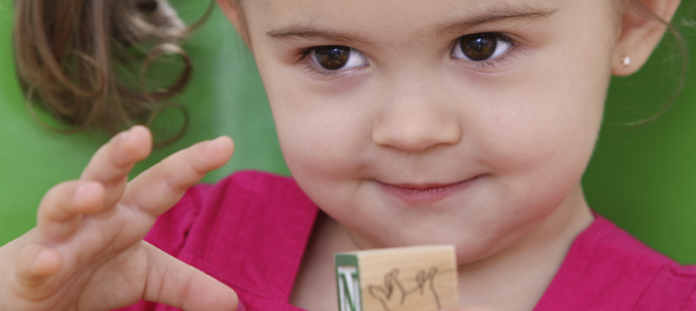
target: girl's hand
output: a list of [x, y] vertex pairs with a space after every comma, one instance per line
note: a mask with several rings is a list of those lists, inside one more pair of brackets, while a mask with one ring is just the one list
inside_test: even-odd
[[48, 191], [39, 206], [37, 227], [16, 240], [0, 248], [0, 310], [108, 310], [135, 304], [141, 299], [162, 303], [187, 310], [236, 310], [237, 297], [234, 291], [216, 280], [168, 255], [142, 240], [154, 223], [157, 216], [165, 212], [182, 197], [186, 189], [198, 182], [208, 171], [218, 168], [228, 161], [233, 151], [233, 142], [227, 136], [194, 145], [167, 158], [128, 183], [127, 176], [136, 162], [146, 158], [150, 154], [152, 138], [148, 130], [140, 125], [116, 136], [96, 153], [79, 180], [64, 182]]

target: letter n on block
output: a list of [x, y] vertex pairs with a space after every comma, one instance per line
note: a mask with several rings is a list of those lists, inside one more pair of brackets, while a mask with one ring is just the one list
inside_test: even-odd
[[359, 274], [358, 273], [357, 260], [353, 265], [351, 258], [343, 258], [342, 266], [341, 264], [336, 267], [338, 284], [339, 311], [362, 311], [361, 307]]

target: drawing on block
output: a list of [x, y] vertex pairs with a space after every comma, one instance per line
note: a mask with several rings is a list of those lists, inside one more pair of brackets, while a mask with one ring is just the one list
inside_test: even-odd
[[417, 246], [339, 253], [335, 254], [335, 267], [338, 295], [338, 310], [343, 311], [433, 311], [445, 308], [452, 308], [458, 305], [457, 292], [457, 271], [455, 251], [452, 245]]
[[394, 268], [384, 275], [384, 286], [372, 285], [367, 286], [370, 296], [380, 301], [385, 311], [391, 311], [388, 303], [398, 301], [398, 305], [404, 305], [408, 296], [415, 294], [424, 295], [426, 288], [433, 294], [433, 302], [437, 309], [441, 309], [441, 304], [439, 300], [439, 296], [434, 286], [434, 280], [438, 271], [438, 267], [432, 267], [426, 270], [425, 269], [417, 271], [415, 278], [416, 286], [407, 290], [399, 279], [400, 268]]

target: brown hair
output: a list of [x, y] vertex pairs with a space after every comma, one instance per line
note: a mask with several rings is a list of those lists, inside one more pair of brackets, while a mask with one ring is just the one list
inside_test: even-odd
[[[174, 104], [161, 103], [177, 94], [185, 87], [192, 73], [191, 60], [178, 44], [205, 20], [212, 10], [213, 0], [203, 18], [191, 26], [186, 26], [166, 0], [17, 0], [15, 4], [14, 42], [17, 71], [27, 96], [29, 107], [37, 104], [68, 125], [73, 129], [60, 131], [71, 132], [97, 128], [112, 134], [132, 124], [150, 124], [159, 111]], [[145, 75], [150, 65], [164, 55], [178, 55], [183, 59], [184, 67], [177, 81], [165, 88], [150, 91], [146, 88]], [[188, 125], [188, 117], [183, 109], [186, 121], [180, 131], [170, 142], [182, 135]], [[133, 68], [133, 64], [141, 66], [138, 74]]]

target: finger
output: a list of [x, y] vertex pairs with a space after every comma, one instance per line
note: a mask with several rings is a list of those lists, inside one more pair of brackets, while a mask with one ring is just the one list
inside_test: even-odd
[[120, 198], [125, 187], [127, 176], [137, 162], [143, 160], [150, 154], [152, 146], [152, 137], [150, 131], [146, 128], [142, 126], [134, 126], [129, 130], [118, 134], [98, 150], [92, 158], [90, 162], [83, 172], [80, 179], [84, 181], [97, 181], [104, 185], [107, 191], [106, 196], [106, 205], [111, 206]]
[[128, 174], [135, 163], [146, 158], [150, 154], [152, 138], [148, 129], [143, 126], [135, 126], [128, 130], [117, 135], [97, 151], [84, 171], [81, 177], [82, 180], [89, 180], [98, 181], [106, 185], [119, 182]]
[[18, 283], [25, 289], [30, 289], [39, 287], [49, 277], [58, 273], [63, 265], [63, 261], [61, 255], [55, 250], [41, 246], [37, 244], [30, 244], [21, 251], [20, 256], [18, 256], [17, 269], [15, 270]]
[[150, 255], [150, 260], [146, 286], [143, 298], [148, 301], [161, 303], [188, 311], [227, 310], [237, 310], [238, 298], [235, 292], [229, 287], [200, 271], [174, 258], [153, 246], [146, 243], [146, 248]]
[[39, 232], [43, 238], [48, 238], [55, 242], [65, 238], [78, 229], [80, 224], [81, 215], [86, 214], [92, 214], [98, 212], [103, 205], [104, 193], [104, 188], [97, 182], [71, 181], [59, 184], [48, 191], [40, 203], [37, 215], [37, 220]]
[[123, 198], [123, 202], [154, 217], [158, 216], [166, 211], [180, 199], [188, 188], [201, 180], [207, 172], [220, 167], [229, 161], [234, 149], [233, 141], [228, 137], [223, 136], [214, 140], [200, 143], [174, 154], [141, 174], [129, 183]]

